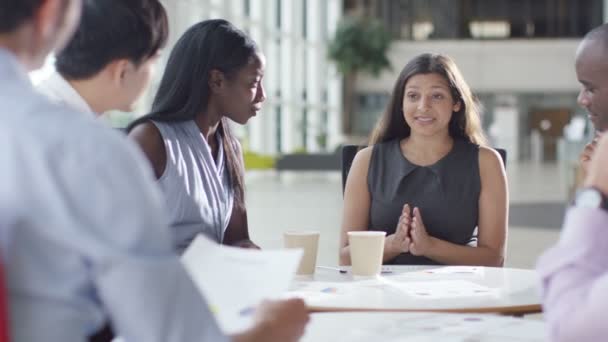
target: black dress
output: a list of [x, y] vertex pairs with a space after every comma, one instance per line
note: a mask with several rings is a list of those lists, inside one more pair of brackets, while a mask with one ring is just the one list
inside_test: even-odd
[[[394, 140], [377, 144], [373, 148], [368, 175], [368, 186], [371, 197], [370, 216], [370, 230], [386, 231], [388, 236], [394, 233], [404, 204], [409, 204], [411, 208], [419, 207], [428, 235], [456, 244], [465, 245], [473, 239], [474, 231], [478, 224], [478, 205], [481, 186], [479, 168], [479, 146], [464, 140], [455, 140], [452, 149], [448, 154], [433, 165], [423, 167], [414, 164], [405, 158], [400, 149], [399, 140]], [[404, 253], [387, 262], [389, 264], [404, 264], [431, 265], [439, 263], [425, 257]]]

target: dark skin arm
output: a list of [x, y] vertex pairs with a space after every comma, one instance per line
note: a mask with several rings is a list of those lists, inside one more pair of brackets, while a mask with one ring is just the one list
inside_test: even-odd
[[166, 164], [166, 153], [164, 144], [161, 133], [156, 126], [149, 122], [145, 122], [139, 125], [138, 125], [129, 133], [129, 137], [133, 139], [140, 147], [149, 161], [150, 161], [157, 179], [161, 177], [164, 172]]
[[[129, 137], [133, 139], [140, 147], [151, 164], [156, 178], [160, 178], [164, 172], [166, 165], [166, 152], [162, 136], [156, 126], [148, 121], [137, 126], [129, 133]], [[253, 248], [260, 249], [249, 238], [246, 208], [241, 205], [235, 205], [232, 211], [230, 220], [224, 236], [223, 244], [247, 248]], [[217, 146], [213, 146], [214, 152], [214, 156], [217, 152]]]
[[261, 248], [251, 241], [248, 232], [248, 225], [246, 208], [242, 206], [235, 206], [233, 208], [230, 220], [227, 228], [224, 234], [223, 244], [245, 248], [261, 249]]

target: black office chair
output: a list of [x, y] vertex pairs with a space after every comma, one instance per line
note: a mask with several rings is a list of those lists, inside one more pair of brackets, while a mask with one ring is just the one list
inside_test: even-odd
[[342, 147], [341, 160], [342, 182], [342, 188], [344, 192], [346, 182], [348, 174], [352, 165], [353, 160], [357, 152], [366, 146], [352, 145], [345, 145]]
[[499, 154], [503, 162], [503, 165], [506, 169], [507, 159], [507, 151], [505, 149], [499, 148], [494, 148]]
[[[366, 146], [354, 145], [345, 145], [342, 147], [341, 160], [342, 182], [343, 193], [344, 193], [345, 187], [346, 182], [349, 171], [352, 165], [353, 160], [357, 152]], [[502, 159], [504, 167], [506, 168], [507, 158], [507, 150], [499, 148], [494, 149], [498, 152]]]

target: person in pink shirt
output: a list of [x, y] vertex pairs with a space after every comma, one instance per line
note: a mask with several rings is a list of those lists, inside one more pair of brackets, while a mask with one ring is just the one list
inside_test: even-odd
[[[597, 140], [587, 168], [587, 173], [583, 186], [579, 191], [572, 207], [567, 210], [562, 233], [559, 242], [541, 256], [537, 268], [542, 280], [542, 297], [545, 316], [550, 332], [550, 341], [603, 341], [608, 339], [608, 326], [603, 315], [608, 311], [608, 135], [604, 135]], [[608, 25], [606, 24], [590, 32], [585, 38], [578, 49], [576, 67], [577, 75], [583, 87], [578, 101], [589, 113], [589, 117], [599, 129], [608, 123]]]
[[545, 318], [550, 328], [550, 341], [602, 341], [608, 339], [608, 326], [603, 315], [608, 311], [608, 171], [608, 136], [604, 136], [599, 141], [583, 187], [578, 193], [574, 206], [568, 209], [560, 241], [541, 257], [537, 266], [543, 285], [542, 296]]

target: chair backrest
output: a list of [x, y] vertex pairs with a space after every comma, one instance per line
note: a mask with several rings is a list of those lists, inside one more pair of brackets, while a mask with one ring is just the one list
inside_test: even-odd
[[341, 160], [342, 182], [342, 188], [344, 192], [346, 182], [348, 174], [352, 165], [353, 160], [356, 154], [360, 149], [365, 146], [353, 145], [345, 145], [342, 147]]
[[499, 148], [494, 148], [499, 154], [503, 162], [504, 167], [506, 168], [507, 164], [507, 151], [505, 149]]
[[[341, 160], [342, 182], [342, 188], [344, 194], [345, 186], [348, 174], [352, 165], [353, 160], [357, 152], [366, 146], [352, 145], [344, 145], [342, 148]], [[500, 148], [495, 148], [501, 157], [505, 168], [507, 163], [507, 150]]]

